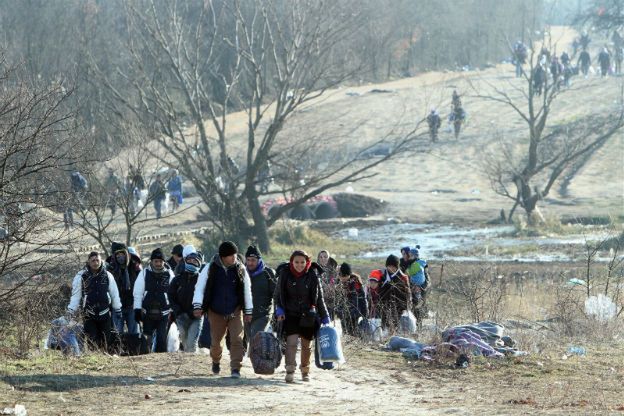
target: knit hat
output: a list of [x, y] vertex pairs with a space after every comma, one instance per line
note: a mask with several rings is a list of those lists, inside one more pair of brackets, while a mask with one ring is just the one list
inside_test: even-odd
[[369, 275], [369, 280], [373, 280], [379, 282], [380, 282], [383, 277], [383, 271], [379, 269], [378, 269], [371, 271]]
[[406, 246], [401, 248], [401, 254], [408, 253], [410, 252], [410, 247], [408, 246]]
[[410, 254], [415, 257], [418, 258], [419, 256], [419, 249], [417, 248], [413, 248], [410, 250]]
[[193, 245], [185, 245], [180, 255], [184, 258], [188, 257], [190, 255], [195, 255], [197, 258], [197, 252]]
[[157, 248], [151, 252], [150, 260], [158, 259], [165, 260], [165, 257], [163, 252], [161, 248]]
[[177, 255], [181, 257], [185, 257], [183, 255], [184, 246], [180, 244], [178, 244], [174, 246], [171, 252], [172, 255]]
[[246, 254], [245, 252], [245, 257], [254, 257], [259, 259], [262, 257], [260, 252], [258, 248], [256, 246], [252, 245], [250, 245], [247, 249]]
[[350, 265], [348, 263], [344, 262], [343, 262], [340, 267], [340, 275], [345, 276], [349, 276], [352, 274], [352, 270]]
[[393, 266], [397, 268], [399, 267], [399, 258], [396, 256], [391, 254], [391, 255], [388, 256], [385, 263], [386, 267], [391, 266]]
[[218, 252], [220, 257], [225, 257], [233, 255], [238, 253], [238, 249], [234, 242], [228, 241], [226, 241], [221, 243], [219, 247]]
[[127, 251], [127, 247], [125, 244], [118, 242], [112, 242], [111, 247], [111, 251], [113, 254], [119, 251]]

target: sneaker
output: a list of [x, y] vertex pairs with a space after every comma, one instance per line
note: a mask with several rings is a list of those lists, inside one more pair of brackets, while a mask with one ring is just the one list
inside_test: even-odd
[[285, 381], [288, 383], [293, 383], [294, 381], [294, 373], [290, 372], [291, 373], [287, 372], [285, 377]]
[[310, 380], [310, 378], [309, 373], [302, 373], [302, 381], [305, 382], [309, 382]]
[[212, 363], [212, 373], [216, 375], [220, 373], [220, 363]]
[[241, 377], [240, 370], [236, 369], [232, 369], [231, 372], [231, 378], [235, 379], [239, 379]]

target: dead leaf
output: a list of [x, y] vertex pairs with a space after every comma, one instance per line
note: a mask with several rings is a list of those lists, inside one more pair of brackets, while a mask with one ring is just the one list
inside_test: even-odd
[[508, 403], [513, 404], [533, 405], [537, 404], [536, 403], [533, 398], [527, 398], [525, 399], [513, 399], [508, 401]]

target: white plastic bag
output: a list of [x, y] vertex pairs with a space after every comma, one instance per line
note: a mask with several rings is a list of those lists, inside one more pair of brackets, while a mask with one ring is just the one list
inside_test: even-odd
[[617, 311], [617, 307], [613, 301], [608, 297], [603, 294], [599, 294], [598, 296], [591, 296], [585, 300], [585, 310], [588, 315], [594, 315], [598, 321], [604, 322], [613, 319], [616, 315]]
[[180, 343], [179, 338], [179, 331], [177, 325], [174, 323], [172, 323], [169, 329], [167, 336], [167, 352], [178, 352]]
[[403, 311], [402, 315], [400, 318], [400, 322], [399, 326], [401, 332], [409, 334], [414, 334], [417, 330], [417, 323], [416, 319], [414, 315], [411, 311]]

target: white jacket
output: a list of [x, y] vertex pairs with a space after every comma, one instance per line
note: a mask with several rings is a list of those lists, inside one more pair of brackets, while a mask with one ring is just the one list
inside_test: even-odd
[[[142, 309], [143, 300], [146, 294], [145, 285], [145, 274], [147, 270], [152, 270], [150, 265], [141, 271], [138, 276], [134, 284], [133, 294], [134, 300], [134, 309]], [[166, 269], [170, 275], [169, 282], [170, 284], [175, 276], [174, 272], [170, 269]], [[167, 299], [167, 303], [169, 303], [168, 296], [165, 292], [165, 298]], [[163, 311], [163, 315], [168, 314], [170, 311]]]
[[[207, 263], [200, 273], [196, 284], [193, 299], [193, 305], [194, 309], [201, 309], [203, 304], [204, 295], [208, 279], [208, 272], [210, 267], [210, 263]], [[244, 298], [245, 310], [243, 311], [245, 315], [251, 315], [253, 311], [253, 303], [251, 285], [251, 280], [245, 267], [243, 266], [244, 271], [243, 282]]]
[[[70, 302], [67, 310], [72, 313], [76, 313], [81, 306], [84, 309], [86, 301], [86, 296], [83, 300], [83, 274], [87, 271], [86, 267], [77, 273], [73, 279], [72, 286], [72, 293]], [[112, 308], [115, 312], [120, 311], [122, 307], [118, 289], [114, 277], [110, 272], [106, 271], [109, 283], [108, 292], [109, 303], [112, 303]]]

